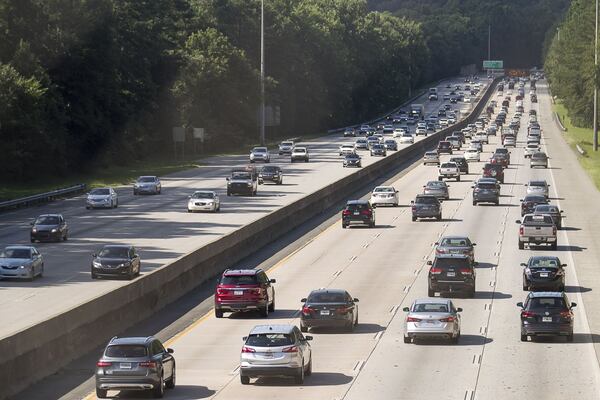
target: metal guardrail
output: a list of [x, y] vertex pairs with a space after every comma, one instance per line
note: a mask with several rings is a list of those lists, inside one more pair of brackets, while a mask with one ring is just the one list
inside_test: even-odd
[[556, 112], [554, 113], [555, 119], [556, 121], [559, 126], [559, 127], [563, 132], [567, 131], [566, 127], [563, 124], [560, 118], [560, 115]]
[[31, 196], [0, 202], [0, 211], [15, 208], [26, 207], [36, 203], [48, 202], [56, 198], [74, 194], [85, 191], [87, 188], [87, 184], [80, 184], [73, 186]]

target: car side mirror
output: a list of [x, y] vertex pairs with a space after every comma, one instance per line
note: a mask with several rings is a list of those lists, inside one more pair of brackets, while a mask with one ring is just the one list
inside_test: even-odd
[[456, 309], [457, 312], [462, 312], [463, 310], [463, 309], [459, 307], [459, 308]]
[[306, 336], [303, 338], [307, 341], [311, 341], [313, 340], [313, 336]]
[[226, 180], [229, 181], [230, 179], [230, 177], [226, 177]]
[[439, 245], [439, 242], [436, 242], [433, 244], [438, 245]]
[[472, 243], [472, 246], [476, 246], [478, 244], [476, 243]]
[[96, 258], [97, 257], [97, 253], [92, 253], [92, 257]]
[[560, 213], [563, 213], [565, 211], [561, 210], [560, 209]]
[[575, 307], [578, 305], [576, 303], [572, 302], [571, 304], [571, 308]]
[[520, 302], [516, 303], [517, 306], [523, 308], [524, 307], [522, 302]]
[[269, 282], [272, 283], [276, 283], [276, 279], [270, 279]]
[[566, 264], [561, 264], [561, 267], [565, 267], [568, 265]]
[[307, 302], [307, 298], [302, 298], [300, 301], [303, 303]]
[[403, 310], [405, 312], [409, 312], [410, 311], [409, 307], [404, 307]]
[[354, 303], [359, 302], [359, 299], [357, 298], [353, 298], [353, 302], [356, 302]]
[[433, 264], [432, 261], [428, 260], [430, 261], [427, 261], [427, 265], [431, 265], [430, 266]]
[[34, 226], [35, 222], [33, 220], [31, 223], [30, 221], [30, 226]]
[[520, 266], [527, 267], [527, 264], [525, 263], [520, 263]]
[[523, 223], [520, 221], [522, 220], [516, 220], [515, 222], [519, 224]]
[[168, 348], [166, 349], [169, 354], [173, 354], [174, 352], [175, 351], [171, 348]]
[[523, 202], [523, 199], [518, 200], [521, 202]]
[[242, 341], [246, 342], [244, 341], [246, 341], [248, 337], [247, 336], [243, 336], [245, 337], [242, 337]]
[[410, 204], [414, 204], [414, 201], [411, 201]]

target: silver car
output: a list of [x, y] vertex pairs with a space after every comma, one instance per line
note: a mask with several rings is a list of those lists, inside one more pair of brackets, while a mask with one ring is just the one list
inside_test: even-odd
[[372, 207], [376, 207], [380, 205], [389, 205], [397, 207], [399, 203], [399, 199], [398, 192], [394, 187], [390, 186], [377, 186], [373, 191], [370, 200]]
[[533, 195], [542, 195], [548, 198], [549, 196], [549, 184], [544, 180], [531, 180], [526, 184], [527, 188], [526, 193], [528, 195], [532, 194]]
[[279, 155], [290, 154], [293, 150], [294, 146], [294, 142], [292, 141], [283, 141], [279, 146]]
[[253, 163], [257, 161], [261, 161], [267, 163], [271, 162], [270, 161], [270, 155], [267, 148], [265, 147], [256, 147], [251, 150], [249, 158], [251, 163]]
[[140, 176], [134, 184], [133, 189], [133, 194], [136, 195], [143, 193], [157, 194], [161, 194], [162, 188], [162, 184], [157, 176]]
[[187, 207], [188, 212], [205, 211], [218, 212], [220, 209], [220, 201], [219, 197], [217, 193], [213, 191], [196, 191], [189, 197]]
[[90, 191], [87, 196], [86, 201], [86, 209], [95, 208], [114, 208], [118, 207], [118, 196], [114, 189], [110, 187], [105, 188], [97, 188]]
[[7, 246], [0, 254], [0, 279], [7, 278], [32, 280], [37, 276], [42, 276], [44, 269], [44, 262], [42, 256], [34, 246]]
[[537, 167], [542, 167], [547, 168], [548, 166], [548, 159], [547, 155], [543, 152], [536, 152], [538, 153], [533, 153], [530, 157], [530, 168]]
[[429, 151], [424, 154], [423, 159], [423, 164], [425, 165], [430, 164], [434, 164], [439, 165], [440, 163], [440, 159], [439, 155], [437, 151]]
[[455, 307], [451, 300], [447, 299], [428, 298], [415, 300], [410, 308], [406, 306], [403, 310], [408, 313], [405, 322], [404, 343], [410, 343], [422, 337], [445, 337], [449, 339], [454, 343], [458, 343], [460, 337], [461, 321], [460, 313], [463, 309]]
[[444, 181], [428, 181], [423, 187], [423, 194], [430, 195], [434, 196], [440, 200], [449, 200], [449, 185]]
[[241, 351], [240, 364], [240, 379], [242, 384], [250, 384], [250, 378], [269, 376], [293, 376], [296, 383], [304, 383], [304, 377], [312, 375], [312, 350], [309, 342], [313, 337], [303, 335], [298, 327], [294, 325], [257, 325], [250, 331], [249, 336], [243, 338], [244, 344]]

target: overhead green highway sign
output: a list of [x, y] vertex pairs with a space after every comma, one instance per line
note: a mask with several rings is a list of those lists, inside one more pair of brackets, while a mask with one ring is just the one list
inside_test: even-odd
[[503, 60], [484, 60], [483, 63], [483, 69], [503, 69]]

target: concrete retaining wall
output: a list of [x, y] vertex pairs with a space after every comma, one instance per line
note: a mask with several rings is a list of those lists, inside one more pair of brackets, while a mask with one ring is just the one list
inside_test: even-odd
[[420, 156], [452, 131], [466, 127], [482, 109], [496, 85], [494, 81], [470, 116], [452, 127], [436, 133], [410, 147], [403, 149], [340, 180], [312, 193], [198, 249], [131, 283], [85, 303], [0, 341], [0, 352], [3, 356], [0, 362], [0, 399], [15, 394], [37, 381], [57, 371], [68, 363], [109, 340], [112, 336], [141, 321], [218, 274], [228, 266], [237, 262], [333, 205], [345, 199], [359, 187], [369, 184], [398, 165], [400, 161]]

